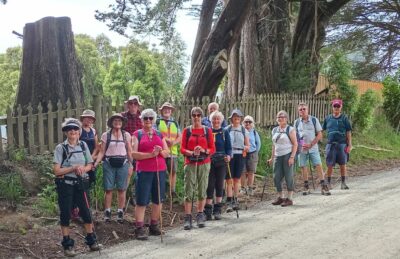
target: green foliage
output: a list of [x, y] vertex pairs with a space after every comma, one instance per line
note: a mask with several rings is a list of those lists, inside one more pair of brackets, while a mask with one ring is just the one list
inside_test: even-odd
[[326, 75], [330, 85], [329, 90], [333, 98], [341, 98], [344, 103], [343, 108], [343, 112], [350, 116], [352, 116], [357, 106], [358, 100], [357, 89], [354, 85], [350, 85], [349, 81], [352, 77], [352, 69], [351, 64], [346, 58], [344, 54], [340, 52], [336, 52], [332, 54], [332, 55], [324, 65], [322, 69], [324, 75]]
[[25, 196], [25, 192], [23, 188], [21, 183], [21, 179], [19, 175], [15, 173], [11, 172], [0, 177], [0, 198], [1, 198], [5, 199], [10, 206], [15, 208], [17, 204], [21, 202], [23, 197]]
[[398, 128], [400, 124], [400, 70], [393, 76], [387, 76], [383, 82], [383, 97], [384, 101], [383, 102], [383, 106], [385, 114], [389, 121], [392, 126]]
[[365, 92], [365, 93], [361, 95], [359, 103], [353, 117], [353, 126], [356, 131], [363, 132], [368, 129], [372, 126], [374, 114], [374, 110], [377, 105], [378, 101], [378, 97], [376, 93], [372, 90], [369, 90]]
[[29, 156], [28, 159], [33, 168], [39, 173], [40, 181], [40, 182], [42, 186], [46, 186], [48, 184], [54, 184], [53, 179], [54, 181], [53, 163], [53, 159], [52, 155], [37, 155], [33, 156]]
[[58, 198], [56, 188], [54, 183], [46, 185], [38, 195], [38, 199], [34, 207], [37, 211], [37, 214], [43, 216], [56, 216], [58, 213]]
[[272, 167], [267, 165], [267, 159], [268, 161], [271, 157], [272, 148], [271, 131], [269, 130], [260, 129], [256, 129], [260, 136], [261, 140], [261, 148], [259, 154], [259, 160], [257, 168], [257, 174], [262, 175], [263, 175], [267, 174], [272, 175]]
[[11, 161], [20, 162], [25, 160], [27, 155], [26, 150], [23, 148], [9, 148], [9, 158]]
[[309, 63], [309, 52], [305, 51], [293, 58], [285, 58], [285, 66], [286, 68], [281, 71], [285, 72], [281, 75], [280, 83], [285, 91], [296, 92], [309, 92], [312, 88], [311, 76], [316, 67]]

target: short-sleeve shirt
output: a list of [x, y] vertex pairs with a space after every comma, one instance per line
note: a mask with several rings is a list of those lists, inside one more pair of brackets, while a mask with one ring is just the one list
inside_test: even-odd
[[[225, 129], [229, 131], [230, 137], [231, 138], [232, 154], [242, 154], [243, 151], [245, 146], [244, 139], [245, 141], [245, 136], [249, 137], [249, 133], [247, 129], [245, 129], [241, 124], [239, 127], [235, 127], [231, 126], [226, 127]], [[244, 128], [244, 133], [246, 134], [243, 134], [243, 130]]]
[[[114, 134], [111, 134], [111, 140], [108, 148], [105, 153], [106, 158], [107, 157], [118, 156], [125, 156], [127, 155], [126, 151], [127, 151], [122, 134], [119, 134], [118, 138], [115, 137]], [[107, 136], [108, 132], [106, 132], [102, 134], [101, 140], [104, 145], [107, 143]], [[126, 143], [128, 144], [131, 143], [131, 135], [127, 132], [125, 132]]]
[[[66, 139], [63, 143], [57, 145], [55, 149], [54, 154], [53, 163], [58, 164], [62, 167], [71, 167], [79, 165], [85, 166], [88, 163], [93, 163], [93, 158], [92, 160], [91, 154], [87, 145], [84, 141], [83, 143], [85, 151], [82, 150], [80, 142], [82, 141], [78, 141], [78, 144], [74, 146], [70, 145]], [[64, 151], [63, 150], [65, 146], [68, 149], [66, 153], [67, 157], [63, 162], [63, 155]], [[70, 173], [64, 175], [66, 176], [76, 178], [76, 173], [72, 172]], [[86, 173], [82, 176], [86, 177]]]
[[292, 147], [293, 145], [289, 137], [286, 133], [287, 131], [287, 127], [289, 127], [289, 135], [294, 129], [294, 128], [290, 126], [286, 126], [285, 128], [281, 128], [278, 126], [272, 130], [272, 141], [274, 145], [275, 149], [275, 153], [274, 156], [277, 157], [281, 156], [286, 155], [291, 152], [292, 152]]
[[332, 115], [328, 115], [325, 119], [322, 128], [327, 131], [328, 144], [329, 143], [333, 143], [346, 144], [347, 142], [346, 132], [353, 130], [352, 129], [351, 125], [346, 115], [342, 114], [341, 113], [339, 117], [335, 117]]
[[[136, 172], [151, 172], [162, 171], [167, 170], [165, 160], [160, 153], [157, 157], [140, 160], [136, 160]], [[142, 130], [140, 142], [138, 145], [138, 152], [149, 153], [153, 152], [155, 146], [157, 145], [162, 147], [163, 145], [162, 140], [163, 136], [160, 137], [156, 132], [156, 131], [152, 129], [152, 138]], [[138, 139], [139, 131], [134, 132], [134, 136]]]
[[[302, 136], [305, 144], [310, 144], [315, 138], [317, 133], [323, 130], [319, 121], [316, 117], [313, 117], [315, 121], [315, 128], [312, 120], [312, 116], [308, 116], [308, 120], [306, 121], [301, 118], [298, 119], [299, 121], [297, 128], [297, 129], [300, 139]], [[318, 143], [317, 143], [309, 149], [309, 153], [318, 152], [319, 152]], [[303, 150], [300, 151], [303, 153], [307, 153], [307, 151]]]

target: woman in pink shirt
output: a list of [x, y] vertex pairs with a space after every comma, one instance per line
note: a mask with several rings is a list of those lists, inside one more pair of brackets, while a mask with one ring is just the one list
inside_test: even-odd
[[149, 235], [160, 235], [161, 231], [158, 225], [160, 213], [162, 207], [161, 203], [165, 198], [166, 172], [166, 166], [165, 159], [169, 154], [168, 147], [166, 141], [158, 131], [153, 128], [157, 116], [156, 112], [151, 109], [145, 109], [141, 114], [141, 119], [143, 123], [143, 129], [138, 130], [132, 135], [133, 141], [133, 158], [136, 159], [136, 170], [137, 174], [136, 187], [136, 205], [135, 210], [136, 228], [135, 230], [136, 238], [140, 240], [147, 240], [148, 236], [144, 228], [144, 218], [146, 206], [148, 206], [151, 198], [152, 203], [151, 216], [151, 220], [149, 230]]

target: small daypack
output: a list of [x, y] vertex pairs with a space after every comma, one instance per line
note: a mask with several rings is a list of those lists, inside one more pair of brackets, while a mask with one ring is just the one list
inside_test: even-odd
[[[204, 154], [200, 154], [199, 156], [188, 156], [189, 161], [192, 162], [201, 162], [205, 160], [208, 156]], [[206, 126], [202, 125], [204, 133], [203, 135], [196, 135], [197, 139], [199, 137], [205, 136], [207, 143], [209, 142], [209, 138], [208, 129], [210, 129]], [[190, 126], [186, 128], [186, 138], [185, 136], [186, 142], [186, 147], [188, 144], [189, 139], [192, 134], [192, 126]]]

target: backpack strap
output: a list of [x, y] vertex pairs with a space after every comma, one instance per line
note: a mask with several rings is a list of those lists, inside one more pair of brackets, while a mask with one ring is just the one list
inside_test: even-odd
[[105, 153], [106, 153], [110, 144], [111, 140], [111, 128], [108, 132], [107, 130], [106, 144], [105, 149]]
[[[107, 151], [109, 147], [111, 140], [111, 130], [110, 130], [108, 131], [107, 132], [106, 144], [105, 151], [104, 156]], [[121, 130], [124, 144], [125, 144], [125, 146], [127, 157], [128, 155], [128, 144], [126, 140], [126, 134], [125, 136], [126, 131], [125, 130]], [[117, 140], [116, 142], [121, 142]]]
[[258, 144], [257, 139], [257, 134], [255, 129], [253, 129], [253, 132], [255, 141], [256, 149]]
[[85, 161], [85, 166], [86, 166], [88, 162], [88, 158], [86, 154], [86, 150], [85, 145], [83, 141], [79, 141], [79, 144], [81, 148], [81, 151], [69, 152], [69, 149], [68, 144], [62, 144], [63, 153], [62, 156], [62, 161], [60, 165], [62, 168], [62, 166], [65, 161], [70, 159], [74, 153], [81, 153], [82, 151]]

